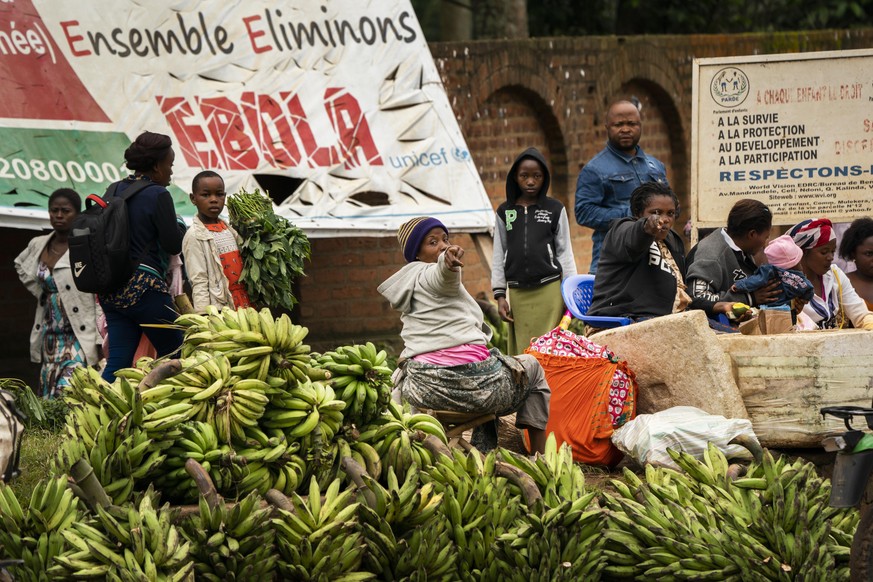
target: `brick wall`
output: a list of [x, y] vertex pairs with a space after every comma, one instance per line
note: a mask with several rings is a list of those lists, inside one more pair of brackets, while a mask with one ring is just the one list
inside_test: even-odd
[[[505, 174], [516, 155], [527, 146], [538, 146], [550, 160], [552, 173], [552, 195], [564, 202], [570, 215], [577, 266], [584, 272], [590, 261], [590, 231], [575, 225], [572, 208], [575, 179], [581, 166], [604, 146], [603, 114], [607, 105], [615, 99], [636, 96], [643, 105], [643, 147], [666, 164], [669, 178], [685, 208], [688, 202], [691, 131], [692, 74], [693, 58], [863, 48], [873, 47], [873, 29], [769, 34], [565, 38], [432, 44], [431, 49], [456, 114], [493, 205], [504, 199]], [[399, 320], [374, 288], [403, 264], [395, 238], [313, 239], [313, 261], [300, 285], [300, 322], [310, 327], [310, 342], [319, 348], [355, 340], [370, 339], [396, 342]], [[4, 277], [2, 296], [7, 332], [0, 341], [7, 360], [25, 357], [33, 306], [12, 270], [12, 259], [35, 233], [0, 229], [0, 272]], [[481, 262], [470, 237], [462, 234], [453, 239], [467, 249], [465, 283], [473, 294], [490, 290], [489, 274]]]

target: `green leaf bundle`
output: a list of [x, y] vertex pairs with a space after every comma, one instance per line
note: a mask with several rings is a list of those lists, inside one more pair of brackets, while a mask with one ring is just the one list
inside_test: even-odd
[[257, 305], [291, 310], [297, 302], [292, 290], [294, 280], [304, 274], [304, 262], [311, 257], [310, 241], [303, 231], [284, 218], [275, 214], [270, 198], [256, 189], [253, 193], [241, 190], [227, 201], [231, 224], [243, 240], [240, 249], [243, 261], [241, 280], [252, 302]]

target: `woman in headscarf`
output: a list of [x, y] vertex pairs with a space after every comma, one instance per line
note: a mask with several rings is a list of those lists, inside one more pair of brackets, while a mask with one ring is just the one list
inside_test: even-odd
[[844, 328], [850, 326], [869, 330], [873, 330], [873, 314], [869, 310], [865, 302], [856, 292], [847, 275], [837, 266], [832, 263], [837, 244], [831, 221], [825, 218], [804, 220], [787, 231], [804, 253], [800, 264], [804, 273], [813, 285], [815, 294], [812, 299], [804, 308], [802, 314], [818, 329]]

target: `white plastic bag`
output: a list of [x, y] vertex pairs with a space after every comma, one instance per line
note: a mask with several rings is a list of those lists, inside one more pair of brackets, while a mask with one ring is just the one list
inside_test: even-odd
[[746, 419], [728, 419], [723, 416], [710, 414], [697, 408], [688, 406], [677, 406], [651, 414], [642, 414], [625, 424], [614, 432], [611, 438], [615, 446], [641, 464], [649, 463], [653, 465], [679, 469], [667, 452], [667, 448], [682, 450], [701, 460], [708, 442], [715, 444], [725, 455], [728, 459], [739, 458], [750, 461], [751, 455], [747, 449], [739, 445], [727, 445], [730, 440], [741, 434], [748, 435], [757, 440], [750, 421]]

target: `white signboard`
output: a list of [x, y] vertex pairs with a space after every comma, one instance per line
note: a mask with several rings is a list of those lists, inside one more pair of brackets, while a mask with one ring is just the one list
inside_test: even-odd
[[774, 224], [789, 225], [807, 218], [826, 217], [837, 223], [873, 213], [873, 50], [860, 50], [694, 60], [693, 86], [692, 219], [697, 228], [723, 226], [732, 205], [741, 198], [754, 198], [768, 205], [774, 216]]
[[110, 182], [124, 176], [123, 151], [143, 129], [171, 135], [177, 154], [172, 188], [179, 211], [194, 213], [187, 197], [193, 175], [205, 168], [222, 174], [229, 192], [260, 187], [278, 201], [278, 211], [312, 234], [387, 234], [414, 215], [436, 215], [453, 228], [469, 231], [488, 231], [494, 223], [493, 211], [463, 138], [409, 0], [282, 0], [235, 2], [220, 0], [131, 1], [105, 0], [0, 0], [0, 219], [0, 226], [46, 227], [46, 197], [57, 187], [72, 187], [82, 194], [101, 193]]

